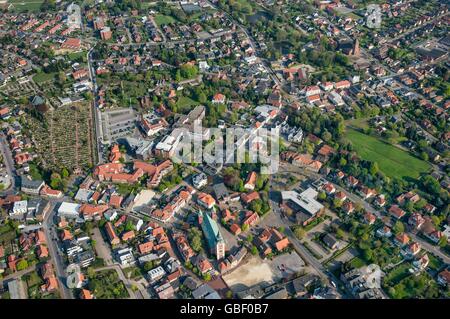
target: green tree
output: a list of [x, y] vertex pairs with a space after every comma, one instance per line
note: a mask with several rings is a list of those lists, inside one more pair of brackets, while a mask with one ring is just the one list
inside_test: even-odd
[[401, 221], [397, 221], [394, 225], [393, 230], [395, 234], [403, 233], [405, 230], [405, 228], [402, 222]]
[[428, 161], [429, 159], [429, 157], [427, 153], [425, 152], [421, 152], [420, 154], [420, 158], [425, 161]]
[[152, 261], [148, 261], [144, 263], [144, 267], [143, 267], [146, 272], [147, 272], [154, 268], [154, 263]]
[[323, 191], [321, 191], [318, 195], [317, 199], [318, 197], [318, 199], [323, 201], [323, 200], [327, 199], [325, 198], [327, 197], [325, 192]]
[[341, 228], [337, 229], [336, 233], [336, 237], [339, 239], [340, 239], [344, 238], [345, 232], [341, 229], [339, 229]]
[[378, 164], [376, 162], [372, 162], [370, 165], [369, 171], [372, 176], [374, 176], [377, 172], [378, 174], [379, 169]]
[[207, 101], [207, 96], [202, 92], [197, 96], [197, 99], [201, 104], [205, 104]]
[[303, 227], [297, 226], [296, 228], [295, 226], [294, 232], [294, 236], [295, 234], [296, 238], [300, 240], [303, 239], [306, 234], [306, 232]]
[[443, 236], [439, 239], [438, 244], [439, 246], [443, 248], [447, 246], [448, 240], [446, 236], [445, 235], [441, 235]]
[[259, 214], [261, 213], [262, 209], [262, 201], [259, 199], [255, 199], [257, 200], [253, 200], [250, 204], [250, 209], [255, 212]]
[[206, 281], [210, 281], [211, 279], [211, 275], [208, 271], [208, 273], [206, 273], [203, 275], [203, 279]]
[[16, 266], [17, 271], [20, 271], [28, 268], [28, 264], [27, 260], [23, 259], [19, 261]]
[[69, 171], [65, 168], [63, 168], [61, 172], [62, 179], [63, 178], [68, 178], [70, 174], [69, 175]]
[[363, 256], [364, 260], [369, 261], [367, 262], [371, 262], [373, 258], [373, 251], [369, 248], [363, 250]]

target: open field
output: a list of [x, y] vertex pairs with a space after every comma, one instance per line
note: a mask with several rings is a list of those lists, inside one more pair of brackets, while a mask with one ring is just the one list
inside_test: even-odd
[[50, 81], [54, 79], [57, 73], [51, 73], [39, 72], [41, 73], [37, 73], [34, 77], [33, 75], [33, 81], [37, 83], [38, 84], [42, 84], [42, 83]]
[[363, 159], [377, 162], [381, 171], [389, 177], [406, 178], [405, 177], [417, 178], [421, 173], [426, 172], [431, 168], [430, 164], [413, 156], [402, 150], [371, 136], [364, 134], [352, 129], [348, 129], [346, 136], [352, 143], [355, 150]]
[[361, 129], [365, 129], [369, 128], [368, 118], [359, 118], [357, 119], [353, 119], [345, 121], [346, 125], [348, 126], [355, 127]]
[[9, 0], [8, 3], [12, 4], [14, 7], [13, 11], [18, 12], [26, 12], [24, 11], [32, 12], [39, 11], [39, 10], [41, 6], [44, 1], [42, 0]]
[[188, 97], [183, 97], [185, 96], [181, 97], [180, 98], [176, 103], [178, 110], [178, 112], [181, 113], [186, 113], [193, 109], [194, 107], [195, 106], [199, 104], [199, 103], [195, 101]]
[[173, 17], [160, 14], [157, 14], [154, 19], [157, 25], [159, 26], [176, 22], [176, 21]]

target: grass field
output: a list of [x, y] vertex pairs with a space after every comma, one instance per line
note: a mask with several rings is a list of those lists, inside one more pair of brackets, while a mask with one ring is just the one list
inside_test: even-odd
[[429, 260], [429, 268], [435, 271], [438, 271], [443, 265], [443, 264], [442, 260], [438, 259], [438, 258], [431, 254], [428, 254]]
[[173, 17], [160, 14], [157, 14], [154, 19], [157, 25], [159, 26], [176, 22], [176, 21]]
[[83, 58], [83, 61], [86, 60], [86, 53], [87, 55], [86, 51], [82, 51], [80, 52], [76, 52], [70, 53], [69, 52], [68, 57], [70, 60], [74, 60], [80, 58], [80, 57]]
[[355, 119], [347, 120], [346, 123], [347, 126], [355, 127], [361, 129], [365, 129], [369, 128], [368, 118], [360, 118], [359, 119]]
[[365, 160], [377, 162], [380, 169], [384, 174], [390, 177], [407, 178], [405, 177], [415, 178], [419, 177], [420, 173], [426, 172], [431, 168], [430, 164], [413, 156], [402, 150], [371, 136], [364, 134], [352, 129], [348, 129], [346, 136], [352, 143], [354, 148], [359, 155]]
[[181, 97], [180, 97], [176, 104], [178, 109], [178, 112], [181, 113], [185, 113], [190, 111], [195, 106], [199, 104], [199, 103], [188, 97], [183, 97], [185, 96]]
[[8, 3], [12, 4], [14, 7], [13, 11], [18, 12], [26, 12], [24, 11], [32, 12], [39, 11], [40, 8], [44, 0], [9, 0]]
[[33, 81], [38, 84], [40, 84], [51, 80], [55, 78], [56, 73], [51, 73], [39, 72], [41, 73], [37, 73], [34, 77], [33, 75]]
[[389, 282], [391, 285], [395, 285], [399, 283], [402, 280], [410, 275], [409, 270], [411, 268], [411, 264], [409, 263], [403, 263], [393, 269], [387, 274], [385, 278], [385, 282]]

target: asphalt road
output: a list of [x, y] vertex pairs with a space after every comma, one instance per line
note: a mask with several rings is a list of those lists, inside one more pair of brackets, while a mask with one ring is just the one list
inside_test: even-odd
[[13, 194], [16, 187], [16, 179], [17, 177], [14, 162], [6, 137], [2, 131], [0, 134], [0, 150], [4, 160], [3, 161], [8, 174], [10, 176], [11, 184], [8, 188], [0, 192], [1, 194], [6, 195]]
[[[47, 244], [53, 264], [55, 268], [56, 273], [59, 284], [59, 288], [63, 299], [74, 299], [73, 293], [66, 285], [66, 279], [67, 275], [65, 271], [65, 266], [63, 258], [58, 248], [58, 242], [56, 230], [53, 223], [53, 219], [56, 213], [54, 209], [56, 203], [52, 203], [52, 208], [50, 212], [46, 217], [43, 224], [43, 229], [46, 236]], [[56, 240], [52, 239], [56, 238]]]
[[101, 116], [101, 112], [97, 104], [97, 97], [98, 89], [95, 72], [92, 62], [92, 57], [93, 49], [90, 49], [87, 55], [88, 67], [91, 81], [93, 85], [93, 112], [94, 118], [93, 116], [94, 121], [93, 125], [95, 129], [94, 130], [94, 140], [95, 148], [97, 151], [97, 158], [98, 164], [102, 164], [104, 162], [103, 157], [102, 151], [101, 145], [102, 147], [101, 136], [102, 138]]

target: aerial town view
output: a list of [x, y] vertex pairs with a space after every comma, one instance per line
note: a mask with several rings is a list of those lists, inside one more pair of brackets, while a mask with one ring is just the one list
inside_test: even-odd
[[450, 1], [443, 0], [0, 0], [0, 303], [6, 299], [144, 299], [200, 300], [219, 299], [232, 303], [242, 299], [340, 299], [398, 299], [450, 299]]

